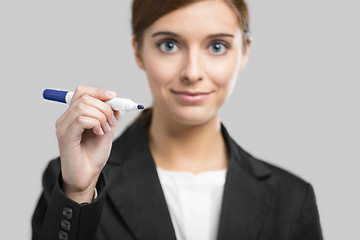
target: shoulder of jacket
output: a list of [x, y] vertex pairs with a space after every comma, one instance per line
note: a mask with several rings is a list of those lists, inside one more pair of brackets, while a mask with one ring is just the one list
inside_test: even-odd
[[274, 185], [281, 187], [297, 190], [304, 191], [308, 188], [309, 183], [302, 178], [296, 174], [284, 168], [265, 160], [255, 157], [251, 154], [238, 145], [237, 143], [233, 141], [233, 146], [236, 146], [236, 151], [244, 162], [242, 165], [250, 171], [256, 176], [263, 177], [261, 176], [268, 177], [268, 181], [269, 181]]

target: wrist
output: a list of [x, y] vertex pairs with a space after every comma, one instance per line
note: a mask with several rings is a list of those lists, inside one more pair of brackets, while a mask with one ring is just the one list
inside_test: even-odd
[[78, 202], [79, 203], [91, 203], [94, 199], [97, 194], [96, 193], [96, 183], [92, 184], [89, 185], [86, 189], [82, 190], [76, 190], [63, 183], [61, 188], [65, 195], [74, 201]]
[[80, 203], [91, 203], [95, 197], [95, 187], [93, 188], [85, 191], [79, 192], [69, 191], [65, 188], [64, 187], [63, 191], [66, 195], [68, 197], [74, 201]]

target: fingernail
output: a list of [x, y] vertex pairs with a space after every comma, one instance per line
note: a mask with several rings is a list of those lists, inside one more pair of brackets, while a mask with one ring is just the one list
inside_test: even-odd
[[111, 128], [109, 124], [107, 122], [106, 125], [106, 129], [109, 133], [111, 130]]
[[101, 127], [100, 129], [100, 135], [104, 135], [104, 133]]
[[106, 91], [106, 95], [109, 97], [115, 97], [116, 95], [116, 93], [112, 91]]

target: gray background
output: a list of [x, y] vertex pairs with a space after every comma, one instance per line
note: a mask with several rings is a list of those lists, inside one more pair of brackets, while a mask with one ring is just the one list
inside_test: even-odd
[[[325, 239], [359, 239], [359, 156], [360, 117], [359, 110], [359, 73], [356, 67], [359, 63], [359, 26], [360, 19], [355, 1], [316, 0], [298, 1], [280, 0], [266, 1], [250, 1], [253, 44], [248, 65], [240, 75], [233, 95], [221, 111], [223, 121], [239, 144], [255, 156], [282, 167], [300, 176], [313, 184], [316, 193]], [[130, 24], [130, 0], [112, 1], [32, 1], [2, 0], [0, 4], [0, 17], [1, 141], [1, 234], [3, 239], [30, 239], [30, 222], [31, 216], [41, 191], [41, 175], [49, 160], [58, 155], [54, 121], [67, 109], [65, 105], [47, 102], [42, 99], [42, 91], [46, 88], [58, 88], [72, 90], [81, 83], [117, 91], [119, 96], [131, 98], [148, 106], [152, 103], [144, 73], [137, 69], [132, 52]], [[118, 134], [137, 114], [128, 112], [121, 123]]]

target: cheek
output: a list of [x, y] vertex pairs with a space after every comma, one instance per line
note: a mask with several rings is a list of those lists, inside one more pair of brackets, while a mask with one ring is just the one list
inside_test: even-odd
[[218, 87], [220, 91], [223, 91], [226, 96], [229, 95], [234, 87], [238, 72], [238, 69], [240, 65], [240, 61], [239, 61], [237, 56], [233, 55], [234, 56], [230, 55], [231, 56], [227, 56], [222, 59], [218, 59], [218, 61], [211, 61], [213, 62], [207, 64], [208, 68], [207, 69], [208, 74], [212, 80], [214, 84]]
[[145, 52], [143, 62], [144, 60], [144, 66], [145, 70], [152, 93], [154, 98], [158, 98], [161, 91], [166, 91], [167, 87], [178, 75], [178, 70], [175, 68], [180, 65], [177, 63], [178, 59], [174, 58], [170, 60], [170, 59], [162, 57], [156, 52]]

